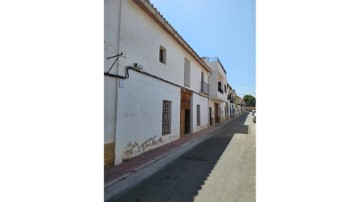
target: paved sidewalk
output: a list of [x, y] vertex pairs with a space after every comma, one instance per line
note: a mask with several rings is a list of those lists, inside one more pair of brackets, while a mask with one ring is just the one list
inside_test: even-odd
[[174, 141], [164, 145], [151, 150], [132, 158], [128, 161], [124, 161], [120, 164], [116, 166], [109, 168], [105, 169], [104, 174], [104, 180], [105, 188], [119, 181], [123, 180], [130, 175], [156, 161], [160, 159], [170, 153], [184, 146], [189, 143], [201, 138], [205, 137], [210, 134], [214, 131], [225, 125], [231, 121], [240, 117], [249, 114], [245, 113], [239, 116], [225, 121], [219, 124], [213, 125], [207, 128], [202, 130], [195, 133], [191, 133]]

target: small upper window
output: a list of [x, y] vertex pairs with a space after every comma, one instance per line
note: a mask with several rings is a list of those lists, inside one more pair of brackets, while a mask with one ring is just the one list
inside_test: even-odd
[[159, 60], [161, 63], [166, 64], [166, 49], [164, 47], [160, 46], [159, 55]]

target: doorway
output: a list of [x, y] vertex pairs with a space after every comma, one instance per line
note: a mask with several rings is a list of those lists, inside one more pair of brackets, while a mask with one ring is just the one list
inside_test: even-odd
[[191, 108], [191, 100], [192, 92], [184, 88], [182, 88], [181, 91], [181, 96], [180, 123], [180, 135], [181, 137], [185, 135], [186, 134], [190, 133], [191, 129], [191, 124], [190, 126], [191, 120], [191, 114], [190, 116]]
[[219, 107], [219, 104], [218, 103], [214, 103], [214, 108], [215, 112], [214, 117], [215, 115], [215, 123], [220, 123]]
[[212, 119], [211, 116], [212, 118], [211, 110], [212, 112], [211, 107], [209, 107], [209, 121], [210, 125], [214, 124], [212, 123]]
[[190, 109], [185, 109], [185, 134], [191, 133], [190, 132]]

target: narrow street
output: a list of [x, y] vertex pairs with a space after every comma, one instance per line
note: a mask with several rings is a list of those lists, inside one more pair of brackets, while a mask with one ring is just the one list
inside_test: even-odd
[[235, 119], [220, 129], [214, 132], [213, 136], [196, 146], [166, 166], [125, 193], [115, 196], [107, 201], [208, 201], [255, 201], [256, 161], [256, 132], [255, 125], [252, 121], [252, 117], [251, 113]]

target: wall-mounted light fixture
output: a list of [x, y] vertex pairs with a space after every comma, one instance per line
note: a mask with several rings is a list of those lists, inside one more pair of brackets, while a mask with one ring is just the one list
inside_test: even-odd
[[134, 63], [134, 68], [140, 71], [143, 71], [143, 65], [142, 65], [138, 63]]

